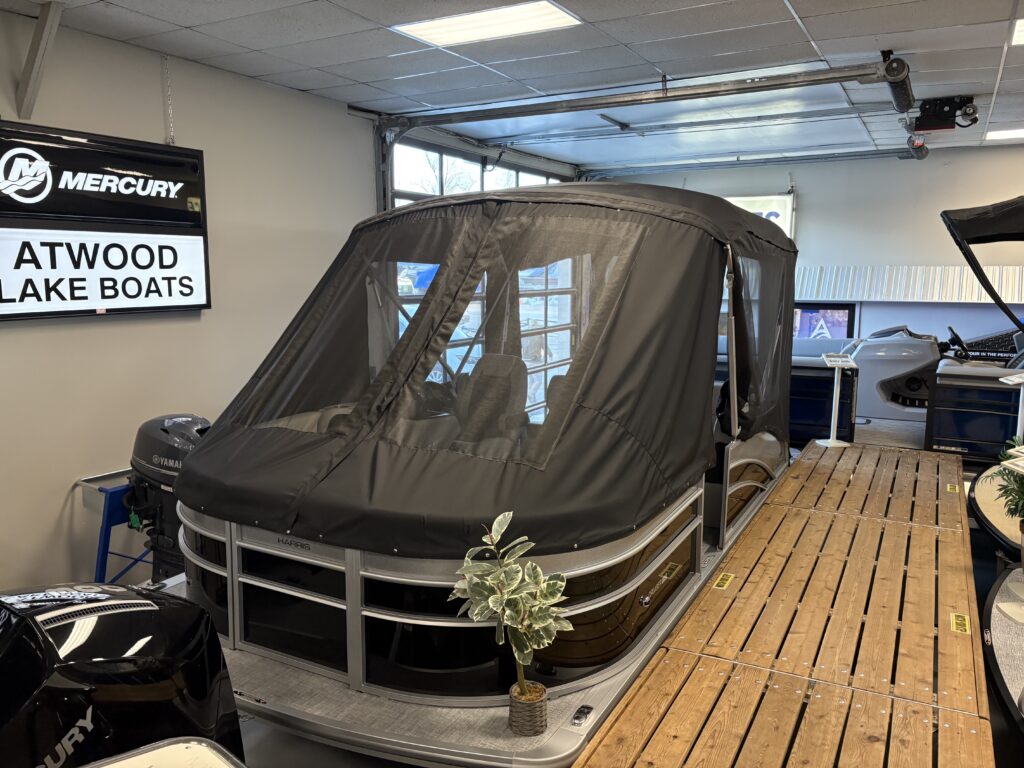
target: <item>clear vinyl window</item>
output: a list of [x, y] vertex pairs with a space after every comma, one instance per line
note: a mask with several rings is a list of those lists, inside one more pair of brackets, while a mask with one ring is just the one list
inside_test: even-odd
[[[459, 286], [448, 286], [437, 293], [453, 299], [431, 342], [393, 406], [384, 427], [384, 438], [417, 449], [458, 451], [486, 458], [544, 464], [568, 415], [573, 398], [615, 300], [643, 230], [642, 226], [567, 216], [518, 217], [514, 225], [496, 228], [500, 233], [485, 240]], [[410, 303], [423, 300], [436, 277], [413, 279], [408, 282], [416, 289], [402, 297]]]

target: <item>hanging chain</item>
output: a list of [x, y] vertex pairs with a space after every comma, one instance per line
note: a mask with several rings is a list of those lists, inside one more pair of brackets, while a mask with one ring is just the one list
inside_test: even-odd
[[169, 56], [163, 55], [161, 58], [161, 69], [162, 81], [165, 98], [165, 126], [166, 136], [165, 143], [169, 145], [175, 145], [175, 140], [170, 72]]

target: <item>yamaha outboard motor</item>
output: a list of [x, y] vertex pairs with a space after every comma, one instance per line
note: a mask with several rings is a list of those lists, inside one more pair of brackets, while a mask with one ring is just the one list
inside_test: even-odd
[[130, 463], [133, 471], [130, 477], [132, 489], [126, 500], [131, 510], [130, 525], [147, 533], [153, 561], [153, 582], [160, 582], [183, 571], [183, 561], [177, 542], [177, 536], [180, 525], [175, 509], [176, 500], [172, 490], [183, 460], [193, 449], [211, 425], [207, 419], [191, 414], [170, 414], [146, 421], [138, 429]]
[[230, 682], [217, 634], [207, 613], [192, 603], [163, 593], [112, 585], [84, 584], [0, 592], [0, 763], [6, 768], [75, 768], [167, 738], [194, 736], [213, 740], [243, 759], [239, 722]]

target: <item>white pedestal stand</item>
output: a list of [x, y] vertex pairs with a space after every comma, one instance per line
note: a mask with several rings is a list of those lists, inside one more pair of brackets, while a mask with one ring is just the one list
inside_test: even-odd
[[834, 385], [830, 432], [830, 437], [826, 439], [819, 439], [815, 441], [818, 445], [825, 447], [848, 447], [850, 443], [837, 439], [841, 386], [841, 378], [843, 370], [857, 367], [849, 354], [826, 353], [821, 356], [827, 367], [834, 368]]

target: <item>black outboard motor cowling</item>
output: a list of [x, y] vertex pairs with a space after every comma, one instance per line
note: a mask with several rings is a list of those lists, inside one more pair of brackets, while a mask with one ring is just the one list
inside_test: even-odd
[[167, 738], [194, 736], [214, 740], [242, 759], [242, 742], [232, 688], [216, 632], [207, 613], [196, 605], [171, 595], [115, 585], [86, 584], [57, 586], [0, 592], [0, 751], [4, 768], [75, 768]]
[[183, 571], [183, 562], [177, 541], [180, 524], [175, 511], [176, 499], [172, 490], [183, 460], [193, 449], [210, 426], [208, 419], [192, 414], [170, 414], [146, 421], [138, 429], [130, 463], [133, 471], [129, 479], [133, 489], [126, 500], [135, 515], [131, 525], [147, 532], [153, 560], [153, 582], [163, 581]]

